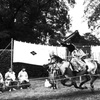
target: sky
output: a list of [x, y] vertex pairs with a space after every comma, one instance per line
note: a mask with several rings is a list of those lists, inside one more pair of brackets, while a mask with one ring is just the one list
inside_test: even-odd
[[84, 0], [76, 0], [76, 4], [75, 4], [74, 8], [70, 8], [69, 14], [72, 19], [72, 23], [71, 21], [72, 26], [71, 26], [70, 30], [74, 31], [77, 30], [79, 31], [80, 35], [82, 35], [87, 32], [90, 32], [90, 29], [88, 27], [87, 20], [84, 21], [84, 16], [83, 18], [84, 13], [84, 9], [85, 5], [83, 4], [84, 2]]

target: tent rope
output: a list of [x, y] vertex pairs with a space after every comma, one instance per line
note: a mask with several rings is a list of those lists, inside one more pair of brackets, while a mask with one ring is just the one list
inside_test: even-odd
[[6, 49], [2, 49], [4, 50], [0, 53], [0, 57], [4, 51], [8, 48], [9, 45], [10, 47], [11, 42], [4, 48]]

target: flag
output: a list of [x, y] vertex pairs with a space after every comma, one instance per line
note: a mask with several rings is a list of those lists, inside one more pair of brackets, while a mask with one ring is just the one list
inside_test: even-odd
[[57, 55], [64, 59], [66, 57], [65, 52], [66, 52], [66, 48], [62, 47], [58, 47], [43, 45], [41, 45], [37, 44], [39, 45], [35, 44], [29, 43], [17, 41], [14, 40], [14, 44], [13, 55], [13, 62], [18, 62], [31, 64], [36, 65], [41, 65], [46, 64], [48, 63], [48, 59], [50, 59], [49, 55], [52, 51]]

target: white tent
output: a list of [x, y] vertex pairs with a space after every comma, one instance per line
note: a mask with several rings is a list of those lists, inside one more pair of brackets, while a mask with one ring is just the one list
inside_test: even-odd
[[91, 46], [91, 55], [94, 60], [98, 61], [99, 64], [100, 62], [100, 46]]
[[66, 59], [66, 48], [64, 47], [48, 46], [46, 45], [41, 45], [37, 44], [39, 45], [35, 44], [29, 43], [19, 41], [15, 41], [14, 39], [13, 57], [13, 62], [19, 62], [26, 63], [30, 64], [39, 65], [47, 64], [48, 62], [50, 52], [52, 52], [52, 51], [57, 55], [64, 59]]

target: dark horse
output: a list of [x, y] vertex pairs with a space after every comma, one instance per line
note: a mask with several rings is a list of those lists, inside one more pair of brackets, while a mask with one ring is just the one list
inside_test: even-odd
[[[90, 84], [91, 90], [94, 90], [94, 84], [93, 86], [94, 81], [100, 76], [97, 76], [95, 75], [100, 73], [100, 68], [99, 64], [95, 61], [91, 62], [93, 61], [89, 59], [85, 59], [85, 61], [88, 67], [88, 70], [84, 70], [80, 72], [77, 72], [77, 74], [74, 70], [73, 72], [73, 66], [70, 61], [63, 60], [62, 58], [56, 56], [55, 58], [56, 60], [56, 66], [60, 68], [59, 69], [61, 73], [61, 84], [63, 84], [65, 86], [70, 86], [68, 87], [73, 86], [76, 88], [81, 89], [87, 89], [87, 87], [82, 85], [84, 84], [89, 81], [90, 81]], [[84, 79], [83, 81], [78, 84], [80, 85], [77, 85], [76, 77], [77, 79], [78, 76], [82, 76], [81, 75], [85, 78]], [[48, 66], [50, 65], [49, 63]], [[71, 82], [68, 82], [69, 81]]]

